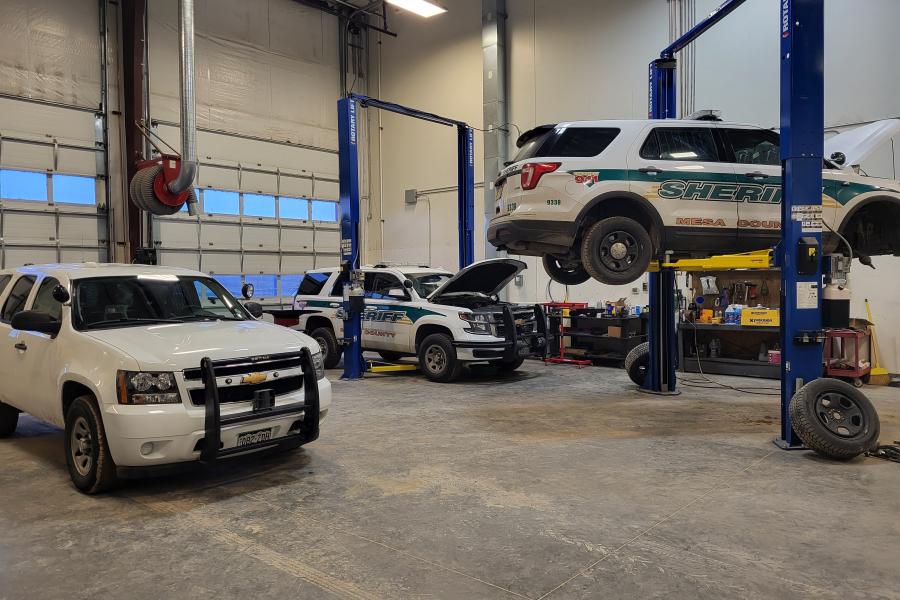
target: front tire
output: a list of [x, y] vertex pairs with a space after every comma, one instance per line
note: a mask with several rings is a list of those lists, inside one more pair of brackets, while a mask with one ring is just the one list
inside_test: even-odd
[[93, 396], [84, 395], [75, 399], [67, 412], [65, 422], [65, 449], [68, 468], [71, 479], [76, 488], [85, 494], [95, 494], [109, 490], [117, 485], [116, 466], [110, 453], [98, 406]]
[[647, 270], [653, 253], [652, 243], [648, 232], [639, 222], [626, 217], [610, 217], [597, 222], [589, 228], [582, 243], [581, 256], [585, 270], [595, 279], [603, 283], [613, 285], [623, 285], [633, 282]]
[[15, 431], [17, 426], [19, 411], [13, 407], [0, 402], [0, 438], [10, 437]]
[[624, 367], [630, 379], [640, 387], [643, 387], [649, 367], [649, 362], [650, 351], [649, 342], [643, 342], [632, 349], [626, 356]]
[[458, 378], [462, 370], [462, 363], [458, 360], [456, 351], [448, 334], [436, 333], [426, 337], [419, 346], [418, 355], [420, 369], [429, 380], [442, 383], [452, 382]]
[[791, 400], [789, 408], [794, 429], [805, 445], [822, 456], [836, 460], [848, 460], [877, 447], [880, 428], [878, 415], [868, 398], [858, 389], [846, 382], [830, 378], [821, 378], [809, 382], [796, 392]]
[[580, 262], [576, 260], [572, 261], [567, 261], [552, 255], [544, 255], [542, 259], [544, 270], [553, 281], [565, 285], [578, 285], [589, 280], [591, 276]]
[[319, 345], [323, 354], [323, 362], [326, 369], [331, 369], [336, 368], [340, 361], [342, 354], [342, 350], [333, 331], [330, 327], [322, 326], [312, 330], [309, 334]]

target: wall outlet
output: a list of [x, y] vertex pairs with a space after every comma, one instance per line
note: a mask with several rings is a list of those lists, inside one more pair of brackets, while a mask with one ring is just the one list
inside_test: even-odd
[[418, 198], [418, 194], [416, 189], [408, 189], [404, 191], [405, 197], [405, 203], [408, 205], [413, 205], [417, 204]]

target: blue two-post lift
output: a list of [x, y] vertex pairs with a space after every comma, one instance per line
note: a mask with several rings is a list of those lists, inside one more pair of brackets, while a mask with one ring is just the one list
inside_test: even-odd
[[[824, 142], [824, 19], [823, 0], [780, 0], [781, 8], [778, 30], [781, 38], [781, 151], [783, 192], [781, 225], [782, 239], [776, 250], [776, 263], [781, 267], [781, 340], [782, 356], [781, 379], [781, 434], [776, 443], [783, 448], [801, 448], [802, 444], [792, 427], [789, 406], [792, 397], [805, 384], [822, 375], [821, 247], [822, 243], [821, 229], [801, 216], [815, 214], [821, 207]], [[675, 301], [675, 272], [670, 268], [650, 273], [650, 362], [644, 389], [656, 393], [678, 393], [675, 369], [676, 344]], [[676, 54], [740, 6], [746, 0], [728, 0], [702, 21], [662, 51], [660, 58], [651, 62], [649, 80], [649, 116], [656, 119], [676, 118]]]
[[474, 130], [464, 122], [362, 95], [351, 94], [338, 101], [339, 166], [340, 193], [341, 265], [345, 278], [342, 308], [344, 315], [344, 364], [343, 379], [360, 379], [366, 370], [361, 342], [364, 293], [360, 269], [360, 197], [358, 151], [358, 107], [373, 108], [456, 128], [457, 135], [458, 183], [459, 269], [474, 263]]

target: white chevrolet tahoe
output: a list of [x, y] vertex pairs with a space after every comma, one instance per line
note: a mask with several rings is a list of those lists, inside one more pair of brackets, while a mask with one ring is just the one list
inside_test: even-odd
[[[385, 266], [364, 267], [365, 309], [362, 320], [362, 343], [364, 350], [378, 351], [385, 360], [393, 361], [405, 356], [418, 356], [421, 371], [432, 381], [449, 382], [458, 378], [464, 364], [486, 363], [505, 371], [516, 370], [527, 356], [542, 355], [546, 344], [546, 333], [542, 310], [534, 305], [515, 305], [500, 301], [496, 295], [527, 266], [521, 261], [510, 259], [489, 259], [466, 267], [454, 275], [447, 271], [425, 267]], [[306, 332], [320, 343], [326, 367], [333, 368], [341, 360], [344, 319], [342, 305], [343, 281], [340, 270], [335, 268], [308, 271], [301, 282], [291, 314], [275, 321]]]
[[[699, 120], [621, 120], [570, 122], [538, 127], [523, 134], [517, 141], [519, 152], [495, 181], [496, 213], [489, 225], [488, 238], [493, 245], [515, 254], [542, 256], [545, 269], [553, 280], [567, 284], [580, 284], [592, 277], [607, 284], [628, 284], [645, 272], [651, 260], [670, 250], [676, 257], [766, 249], [780, 241], [782, 178], [778, 132], [749, 125]], [[900, 254], [900, 182], [866, 176], [858, 166], [871, 152], [900, 132], [900, 119], [891, 119], [859, 127], [826, 140], [822, 202], [825, 248], [829, 253], [838, 247], [838, 239], [828, 227], [847, 237], [856, 255]]]
[[70, 477], [79, 490], [91, 494], [111, 488], [118, 479], [172, 471], [198, 461], [204, 462], [265, 449], [294, 448], [318, 438], [319, 422], [331, 404], [331, 389], [316, 342], [304, 334], [256, 320], [249, 312], [260, 307], [240, 304], [216, 281], [201, 273], [182, 269], [132, 265], [86, 264], [29, 266], [0, 272], [0, 438], [14, 433], [20, 411], [65, 429], [65, 451]]

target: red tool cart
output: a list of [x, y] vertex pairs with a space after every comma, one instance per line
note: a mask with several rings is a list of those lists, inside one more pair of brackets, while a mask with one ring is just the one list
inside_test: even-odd
[[558, 353], [554, 356], [547, 356], [544, 362], [559, 364], [574, 364], [580, 366], [587, 366], [592, 365], [592, 361], [588, 360], [573, 358], [567, 355], [565, 340], [567, 326], [565, 324], [569, 318], [570, 310], [587, 308], [588, 303], [564, 302], [550, 302], [543, 305], [550, 321], [550, 326], [549, 330], [555, 336], [558, 341]]
[[854, 386], [862, 387], [865, 378], [871, 370], [871, 362], [868, 350], [861, 352], [861, 345], [870, 348], [868, 332], [855, 329], [826, 329], [826, 335], [824, 347], [825, 376], [849, 380]]

